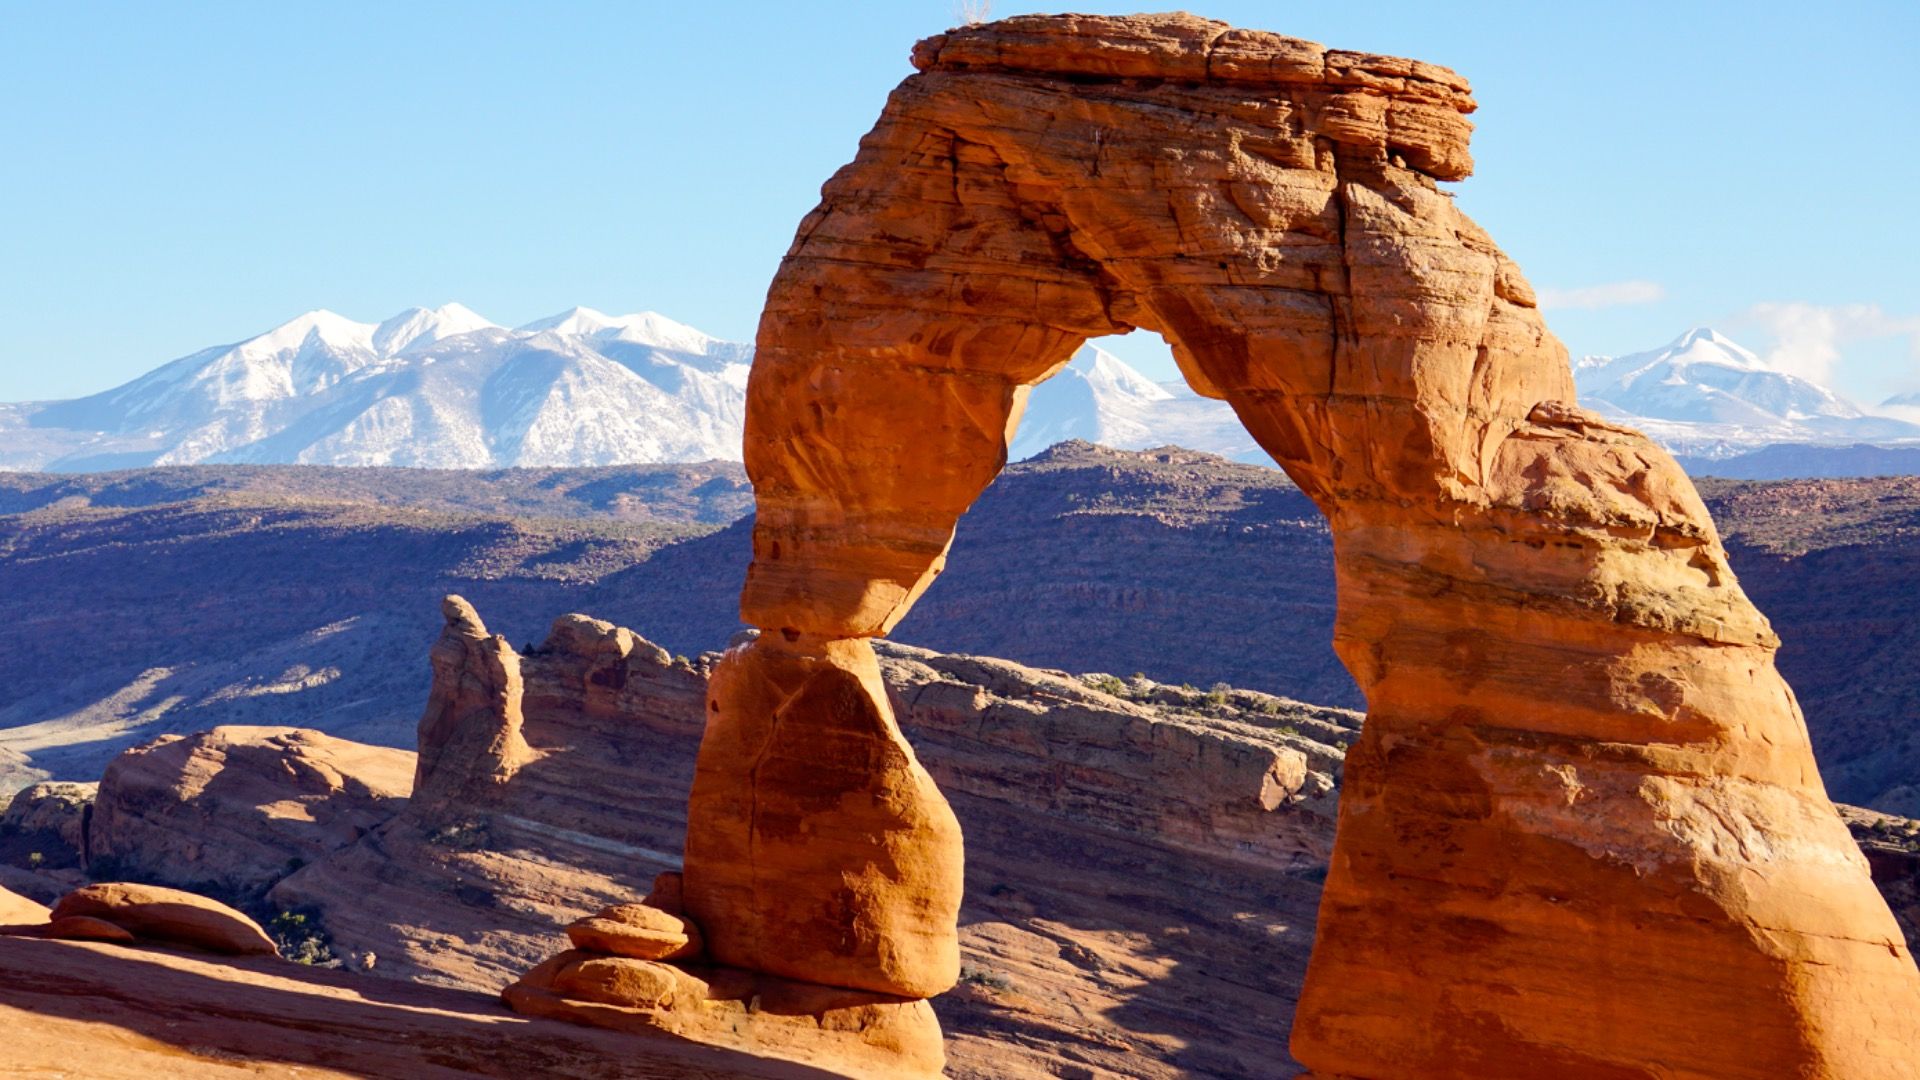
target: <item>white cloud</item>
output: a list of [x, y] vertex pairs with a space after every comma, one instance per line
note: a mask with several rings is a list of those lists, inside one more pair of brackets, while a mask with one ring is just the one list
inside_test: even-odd
[[1597, 310], [1621, 306], [1655, 302], [1664, 299], [1666, 294], [1663, 286], [1656, 282], [1641, 280], [1624, 281], [1567, 289], [1546, 288], [1538, 290], [1538, 306], [1544, 310], [1562, 309]]
[[1738, 320], [1758, 326], [1774, 340], [1763, 359], [1776, 370], [1825, 384], [1842, 357], [1842, 346], [1849, 342], [1908, 335], [1911, 355], [1920, 360], [1920, 317], [1891, 316], [1876, 304], [1823, 305], [1795, 302], [1760, 302], [1740, 314]]

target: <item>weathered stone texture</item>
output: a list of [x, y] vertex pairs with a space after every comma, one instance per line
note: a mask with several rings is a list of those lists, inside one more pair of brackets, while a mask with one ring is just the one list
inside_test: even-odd
[[[857, 950], [877, 959], [852, 977], [805, 939], [786, 975], [933, 990], [945, 975], [924, 895], [879, 887], [843, 893], [796, 851], [867, 867], [836, 822], [864, 823], [873, 770], [807, 775], [796, 762], [844, 760], [847, 703], [795, 706], [793, 669], [851, 653], [858, 639], [887, 633], [940, 571], [958, 517], [999, 470], [1027, 392], [1090, 337], [1141, 328], [1163, 333], [1196, 391], [1223, 398], [1330, 519], [1340, 585], [1335, 647], [1369, 699], [1369, 722], [1352, 755], [1316, 952], [1292, 1045], [1321, 1075], [1385, 1080], [1536, 1075], [1909, 1078], [1920, 1072], [1920, 973], [1820, 784], [1797, 705], [1773, 667], [1774, 635], [1736, 583], [1707, 512], [1679, 467], [1649, 440], [1578, 409], [1568, 364], [1520, 271], [1437, 185], [1467, 175], [1470, 94], [1456, 74], [1414, 61], [1347, 53], [1186, 16], [1020, 17], [929, 39], [876, 125], [806, 218], [768, 296], [748, 398], [745, 457], [759, 506], [742, 616], [787, 643], [778, 665], [749, 649], [717, 692], [690, 825], [689, 895], [726, 891], [733, 860], [756, 861], [754, 807], [796, 810], [754, 875], [795, 875], [781, 904], [731, 891], [710, 938], [770, 942], [803, 909], [848, 895], [841, 925], [877, 929]], [[890, 866], [947, 866], [955, 846], [938, 830], [887, 851]], [[845, 815], [826, 797], [836, 783], [863, 808]], [[763, 776], [751, 766], [773, 744], [783, 767]], [[875, 761], [891, 746], [875, 720], [866, 754]]]
[[238, 898], [251, 898], [300, 866], [352, 844], [401, 809], [413, 785], [414, 755], [408, 751], [368, 746], [301, 728], [227, 726], [189, 736], [169, 735], [124, 752], [110, 764], [99, 787], [86, 835], [92, 874], [98, 878], [136, 877], [143, 880], [192, 884]]

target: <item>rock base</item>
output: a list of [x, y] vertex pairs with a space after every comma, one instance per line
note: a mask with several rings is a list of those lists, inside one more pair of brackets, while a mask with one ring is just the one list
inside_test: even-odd
[[501, 994], [506, 1004], [517, 1012], [635, 1034], [658, 1034], [829, 1069], [841, 1075], [886, 1080], [941, 1077], [945, 1063], [942, 1032], [929, 1002], [793, 981], [750, 971], [713, 965], [679, 965], [570, 949], [535, 968]]

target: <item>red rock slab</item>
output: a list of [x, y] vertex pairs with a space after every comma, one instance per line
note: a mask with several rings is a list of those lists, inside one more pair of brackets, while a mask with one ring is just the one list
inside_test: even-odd
[[451, 1080], [469, 1077], [557, 1080], [716, 1080], [735, 1077], [822, 1080], [835, 1075], [820, 1069], [662, 1037], [643, 1038], [514, 1015], [489, 995], [417, 986], [257, 959], [224, 960], [160, 951], [130, 951], [92, 943], [0, 938], [0, 1076], [102, 1080], [247, 1077], [350, 1078], [357, 1080]]

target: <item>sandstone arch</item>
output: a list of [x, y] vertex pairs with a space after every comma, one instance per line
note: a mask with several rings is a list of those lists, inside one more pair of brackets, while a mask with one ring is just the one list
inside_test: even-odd
[[1349, 758], [1339, 837], [1293, 1047], [1321, 1077], [1820, 1077], [1877, 1080], [1920, 1076], [1920, 975], [1819, 783], [1796, 702], [1771, 663], [1777, 639], [1741, 592], [1691, 482], [1647, 439], [1577, 410], [1565, 351], [1547, 331], [1518, 270], [1436, 185], [1468, 175], [1469, 87], [1451, 71], [1415, 61], [1345, 52], [1185, 16], [1017, 18], [928, 39], [856, 158], [829, 182], [771, 286], [749, 396], [746, 454], [759, 512], [742, 616], [765, 631], [717, 674], [691, 807], [685, 899], [720, 962], [815, 982], [921, 998], [953, 984], [961, 851], [953, 816], [894, 728], [866, 640], [889, 631], [938, 572], [958, 517], [999, 469], [1026, 393], [1090, 337], [1144, 327], [1165, 334], [1194, 389], [1225, 400], [1331, 520], [1340, 586], [1336, 647], [1370, 701], [1366, 733]]

